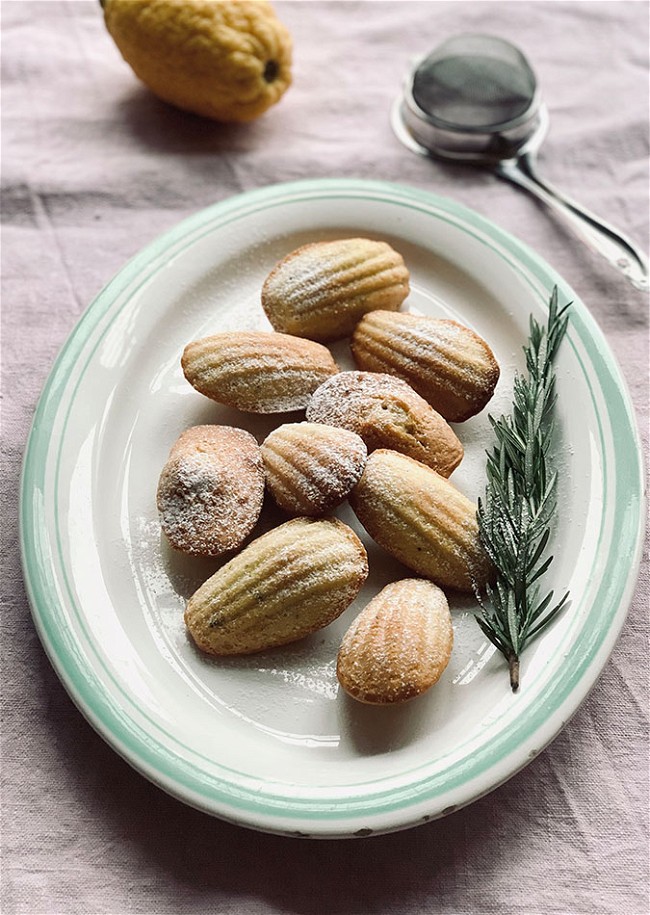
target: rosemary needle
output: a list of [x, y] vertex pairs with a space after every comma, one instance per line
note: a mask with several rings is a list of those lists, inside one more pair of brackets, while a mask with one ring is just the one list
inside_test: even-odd
[[556, 508], [557, 471], [552, 468], [550, 451], [553, 431], [553, 410], [556, 399], [553, 360], [567, 328], [569, 304], [558, 311], [558, 292], [555, 286], [550, 299], [547, 325], [543, 328], [531, 315], [528, 344], [524, 347], [528, 376], [516, 375], [514, 382], [512, 414], [495, 419], [489, 416], [496, 442], [487, 454], [485, 495], [478, 503], [477, 517], [482, 543], [496, 570], [495, 580], [487, 587], [485, 597], [478, 595], [481, 613], [475, 617], [483, 632], [508, 661], [511, 687], [514, 692], [519, 688], [519, 660], [524, 647], [552, 621], [567, 603], [569, 593], [553, 606], [553, 590], [540, 597], [540, 579], [550, 566], [553, 556], [544, 556], [551, 534], [551, 524]]

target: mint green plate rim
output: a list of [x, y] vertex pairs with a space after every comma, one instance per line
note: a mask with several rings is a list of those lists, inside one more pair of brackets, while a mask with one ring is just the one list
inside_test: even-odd
[[[344, 836], [399, 829], [468, 804], [512, 776], [553, 739], [590, 691], [614, 646], [624, 622], [638, 573], [645, 518], [641, 449], [632, 406], [622, 374], [602, 334], [586, 307], [558, 274], [524, 244], [482, 216], [448, 198], [403, 185], [351, 179], [320, 179], [277, 184], [229, 198], [189, 217], [144, 248], [107, 285], [84, 312], [58, 356], [37, 405], [23, 461], [20, 501], [20, 543], [26, 589], [36, 629], [53, 667], [78, 708], [106, 741], [137, 770], [169, 793], [192, 806], [232, 821], [273, 832], [326, 836]], [[564, 300], [573, 300], [570, 334], [583, 345], [608, 412], [601, 420], [600, 442], [604, 452], [603, 428], [609, 429], [613, 451], [608, 497], [614, 499], [613, 530], [618, 531], [616, 540], [603, 545], [607, 555], [597, 599], [592, 602], [590, 631], [573, 647], [565, 663], [567, 675], [556, 681], [541, 709], [527, 709], [513, 730], [499, 735], [451, 773], [447, 772], [421, 777], [400, 788], [383, 789], [380, 784], [338, 786], [301, 789], [292, 797], [269, 782], [265, 790], [252, 790], [225, 769], [222, 778], [198, 769], [144, 729], [105, 690], [83, 648], [67, 629], [52, 577], [52, 550], [41, 496], [45, 483], [45, 461], [53, 428], [71, 373], [83, 349], [114, 302], [174, 245], [203, 228], [217, 229], [223, 222], [249, 215], [258, 208], [337, 198], [371, 200], [418, 210], [435, 218], [451, 221], [504, 258], [545, 304], [555, 284]]]

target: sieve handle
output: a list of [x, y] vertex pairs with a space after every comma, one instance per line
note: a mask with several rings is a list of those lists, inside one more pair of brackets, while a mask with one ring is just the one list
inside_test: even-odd
[[599, 254], [626, 277], [635, 288], [646, 292], [650, 287], [649, 282], [648, 261], [644, 254], [630, 239], [541, 179], [536, 173], [534, 155], [530, 153], [524, 153], [516, 159], [502, 161], [495, 166], [496, 173], [502, 178], [518, 185], [537, 197], [563, 217], [578, 236], [593, 250]]

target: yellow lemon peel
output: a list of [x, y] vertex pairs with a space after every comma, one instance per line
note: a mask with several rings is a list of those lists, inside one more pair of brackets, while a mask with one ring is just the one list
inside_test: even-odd
[[260, 115], [279, 100], [291, 83], [291, 36], [266, 0], [104, 0], [104, 14], [106, 26], [122, 55], [139, 79], [161, 99], [185, 110], [220, 121], [249, 121]]

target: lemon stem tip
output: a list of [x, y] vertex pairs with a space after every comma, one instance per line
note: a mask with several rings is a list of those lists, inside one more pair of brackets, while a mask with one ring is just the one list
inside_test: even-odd
[[266, 64], [264, 69], [263, 76], [264, 80], [268, 83], [272, 83], [279, 75], [279, 67], [276, 61], [270, 59]]

